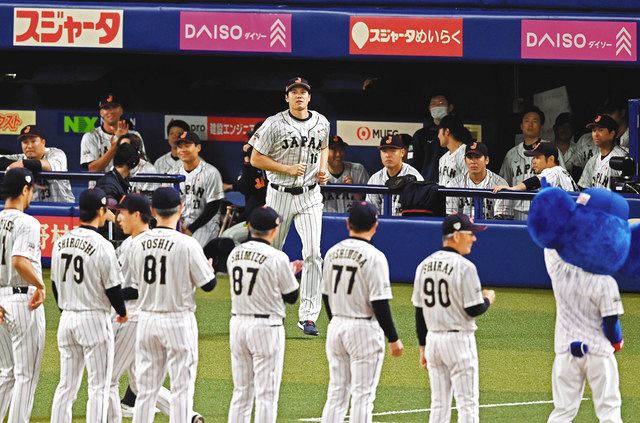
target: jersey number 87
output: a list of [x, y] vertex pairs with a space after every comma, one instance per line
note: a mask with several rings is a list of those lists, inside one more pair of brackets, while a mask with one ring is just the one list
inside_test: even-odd
[[[236, 295], [241, 295], [243, 288], [243, 275], [244, 273], [241, 267], [235, 266], [232, 271], [232, 276], [233, 290]], [[247, 268], [246, 271], [252, 274], [251, 278], [249, 281], [249, 287], [247, 295], [251, 295], [257, 278], [258, 268]]]

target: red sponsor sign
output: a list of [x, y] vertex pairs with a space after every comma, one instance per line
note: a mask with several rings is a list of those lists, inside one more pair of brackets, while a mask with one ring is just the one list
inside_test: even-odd
[[463, 53], [463, 18], [434, 18], [350, 16], [350, 54], [412, 56], [438, 56], [461, 57]]
[[40, 235], [41, 243], [41, 253], [43, 258], [50, 258], [52, 253], [53, 243], [65, 233], [79, 226], [80, 222], [78, 217], [60, 216], [33, 216], [41, 223], [41, 231]]
[[246, 133], [253, 129], [253, 126], [257, 123], [264, 120], [263, 118], [226, 117], [214, 116], [207, 117], [207, 139], [214, 141], [235, 141], [244, 142], [248, 140]]
[[22, 111], [0, 110], [0, 135], [18, 135], [23, 127], [27, 125], [34, 125], [36, 122], [36, 111]]

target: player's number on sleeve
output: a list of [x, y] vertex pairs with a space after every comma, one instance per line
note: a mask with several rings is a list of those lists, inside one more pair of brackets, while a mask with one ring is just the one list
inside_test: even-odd
[[433, 307], [436, 303], [436, 297], [442, 307], [449, 307], [451, 303], [449, 295], [449, 290], [448, 283], [445, 279], [441, 279], [437, 282], [430, 278], [424, 280], [423, 292], [426, 298], [425, 298], [424, 302], [427, 307]]
[[143, 278], [146, 283], [151, 284], [156, 282], [159, 275], [159, 285], [166, 285], [166, 256], [161, 256], [159, 262], [159, 270], [158, 267], [158, 261], [156, 257], [152, 255], [147, 255], [144, 261], [144, 265]]
[[79, 256], [75, 256], [75, 257], [71, 254], [61, 254], [61, 258], [65, 261], [64, 271], [62, 279], [62, 282], [66, 282], [67, 272], [73, 263], [73, 280], [78, 284], [82, 283], [84, 278], [84, 272], [83, 257]]
[[343, 269], [350, 273], [348, 284], [347, 293], [349, 295], [352, 293], [353, 287], [355, 281], [355, 277], [358, 267], [348, 266], [333, 265], [333, 270], [336, 274], [334, 285], [334, 293], [337, 293], [338, 286], [343, 274]]
[[[235, 266], [232, 271], [232, 286], [233, 290], [236, 295], [240, 295], [243, 290], [243, 280], [244, 272], [241, 267]], [[246, 271], [252, 275], [249, 281], [249, 287], [247, 295], [252, 295], [253, 289], [257, 278], [258, 268], [247, 268]]]

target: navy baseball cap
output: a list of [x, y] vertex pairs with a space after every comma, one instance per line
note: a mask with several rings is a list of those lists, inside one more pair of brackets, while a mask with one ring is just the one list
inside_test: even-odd
[[34, 186], [34, 178], [32, 173], [29, 169], [22, 167], [18, 168], [14, 168], [7, 171], [4, 176], [1, 187], [2, 194], [11, 197], [19, 196], [25, 186]]
[[559, 152], [556, 146], [551, 142], [545, 141], [541, 141], [531, 150], [525, 150], [524, 153], [525, 156], [532, 157], [543, 155], [547, 158], [553, 155], [557, 159], [559, 159]]
[[26, 138], [31, 137], [37, 137], [44, 138], [41, 131], [40, 130], [36, 125], [27, 125], [21, 129], [20, 133], [18, 137], [18, 141], [21, 141]]
[[576, 201], [577, 205], [601, 211], [601, 212], [613, 215], [625, 220], [629, 220], [629, 205], [625, 198], [618, 194], [608, 190], [600, 188], [592, 188], [584, 190], [578, 197]]
[[196, 145], [201, 144], [201, 140], [197, 134], [191, 131], [185, 131], [178, 137], [176, 141], [176, 145], [190, 143], [192, 143]]
[[378, 149], [389, 148], [400, 149], [405, 147], [404, 141], [400, 134], [395, 134], [393, 135], [389, 135], [381, 139]]
[[357, 201], [352, 204], [349, 214], [348, 221], [355, 226], [359, 228], [370, 228], [377, 222], [378, 218], [378, 212], [375, 206], [369, 202], [365, 201]]
[[600, 114], [595, 117], [593, 121], [586, 125], [586, 128], [589, 129], [598, 128], [596, 127], [606, 128], [610, 131], [617, 131], [619, 127], [618, 123], [614, 119], [609, 116], [605, 114]]
[[255, 209], [251, 214], [249, 221], [250, 226], [254, 229], [260, 231], [267, 231], [273, 229], [281, 224], [283, 220], [282, 218], [275, 210], [268, 206], [265, 205]]
[[117, 107], [121, 106], [121, 103], [117, 100], [113, 94], [108, 94], [99, 100], [99, 109], [113, 107]]
[[487, 225], [478, 225], [474, 224], [468, 216], [462, 213], [455, 213], [447, 216], [443, 222], [442, 227], [442, 232], [443, 236], [450, 235], [457, 231], [468, 231], [474, 234], [483, 231], [487, 229]]
[[102, 189], [98, 188], [94, 188], [92, 189], [88, 189], [84, 191], [80, 194], [79, 203], [79, 209], [87, 211], [93, 211], [98, 210], [103, 207], [107, 207], [108, 203], [106, 193]]
[[292, 78], [287, 81], [285, 88], [285, 92], [287, 93], [292, 89], [297, 87], [301, 87], [306, 89], [306, 90], [310, 92], [311, 88], [307, 80], [303, 78], [299, 77], [295, 77], [297, 78]]
[[147, 197], [143, 195], [135, 193], [131, 193], [124, 196], [115, 208], [120, 210], [125, 209], [132, 213], [137, 211], [142, 214], [151, 215], [150, 203]]
[[486, 144], [481, 142], [474, 142], [465, 146], [465, 157], [479, 157], [483, 156], [488, 157], [488, 148]]
[[336, 135], [333, 136], [329, 138], [329, 143], [328, 145], [329, 149], [343, 149], [347, 147], [348, 145], [340, 136]]
[[180, 194], [175, 188], [171, 187], [160, 187], [154, 191], [152, 196], [151, 207], [162, 210], [169, 209], [176, 207], [181, 204], [181, 199]]

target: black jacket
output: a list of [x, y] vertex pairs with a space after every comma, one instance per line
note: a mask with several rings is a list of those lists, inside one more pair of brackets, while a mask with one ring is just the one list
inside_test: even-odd
[[438, 129], [432, 121], [424, 124], [424, 127], [415, 132], [412, 143], [413, 147], [413, 160], [409, 163], [420, 172], [426, 182], [438, 182], [439, 177], [438, 173], [439, 161], [440, 157], [446, 152], [446, 148], [441, 147], [438, 138]]

